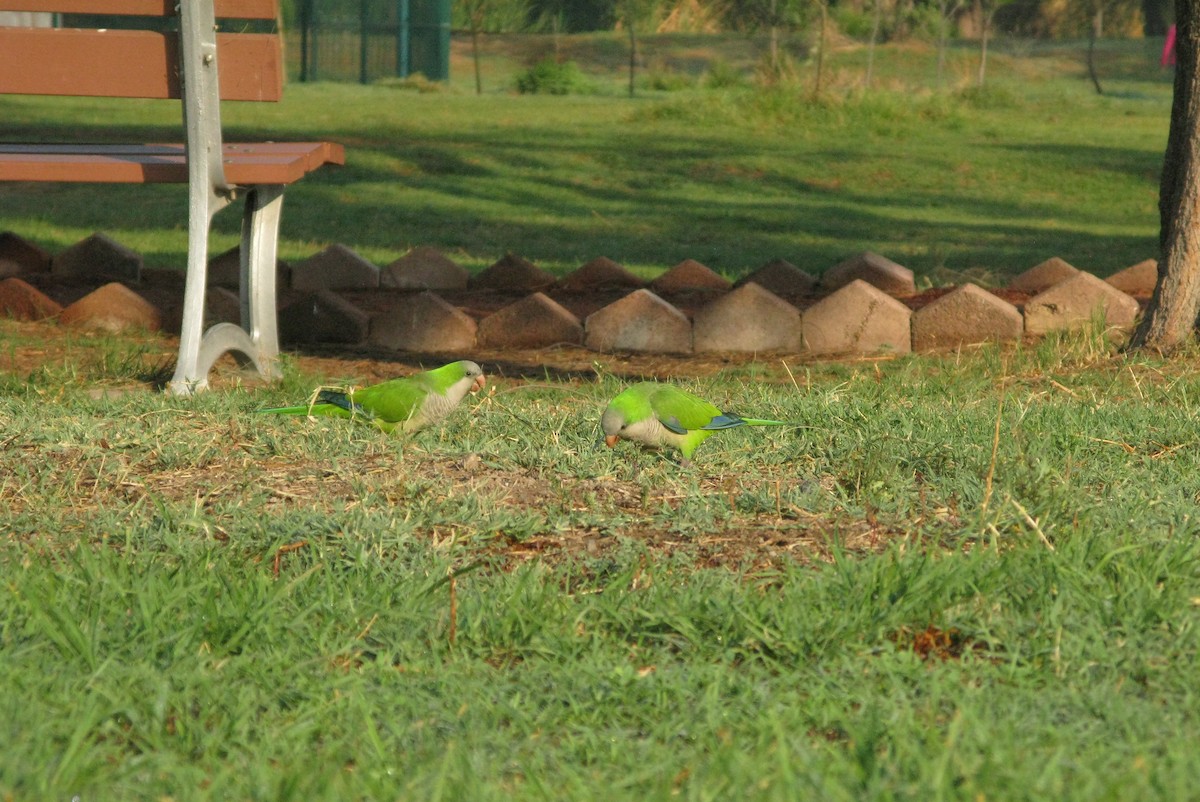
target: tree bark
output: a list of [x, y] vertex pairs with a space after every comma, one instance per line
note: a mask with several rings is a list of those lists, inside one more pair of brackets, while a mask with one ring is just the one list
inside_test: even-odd
[[1101, 7], [1096, 9], [1091, 23], [1089, 41], [1087, 53], [1087, 63], [1088, 73], [1098, 94], [1103, 94], [1103, 90], [1098, 77], [1095, 65], [1095, 47], [1097, 40], [1101, 35], [1103, 15], [1103, 8]]
[[779, 74], [778, 35], [778, 17], [777, 8], [778, 0], [771, 0], [769, 11], [770, 16], [769, 43], [770, 64], [773, 80], [778, 78]]
[[828, 0], [819, 0], [820, 20], [819, 34], [817, 50], [817, 58], [813, 99], [820, 99], [822, 88], [826, 42], [826, 33], [828, 9]]
[[472, 24], [471, 34], [472, 42], [472, 50], [476, 91], [477, 95], [482, 95], [481, 61], [479, 39], [479, 25]]
[[882, 11], [883, 0], [874, 0], [873, 17], [864, 82], [865, 89], [870, 90], [872, 81], [875, 50], [881, 25]]
[[984, 87], [988, 52], [988, 40], [992, 19], [992, 14], [985, 9], [981, 9], [981, 22], [982, 26], [981, 35], [981, 42], [980, 61], [977, 76], [977, 87], [981, 89]]
[[939, 14], [936, 77], [939, 90], [944, 86], [944, 69], [948, 22], [947, 19], [948, 9], [950, 5], [949, 0], [939, 0]]
[[1141, 0], [1142, 15], [1144, 22], [1144, 35], [1148, 37], [1158, 37], [1165, 36], [1169, 22], [1168, 17], [1170, 6], [1165, 0]]
[[638, 45], [632, 13], [628, 21], [630, 49], [629, 53], [629, 80], [628, 93], [631, 98], [635, 96], [635, 83]]
[[1131, 347], [1170, 350], [1193, 337], [1200, 308], [1200, 0], [1178, 0], [1176, 5], [1177, 25], [1177, 59], [1169, 133], [1160, 187], [1160, 252], [1157, 284], [1146, 313], [1131, 341]]

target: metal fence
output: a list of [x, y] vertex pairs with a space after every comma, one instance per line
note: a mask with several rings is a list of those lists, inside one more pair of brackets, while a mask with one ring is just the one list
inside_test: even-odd
[[[359, 81], [365, 83], [388, 77], [404, 77], [419, 73], [431, 80], [448, 80], [451, 22], [451, 0], [293, 0], [283, 3], [283, 25], [289, 76], [300, 81]], [[129, 27], [132, 23], [123, 16], [88, 14], [15, 14], [6, 12], [7, 24], [52, 25], [59, 21], [65, 24], [113, 28]], [[157, 22], [165, 29], [170, 29], [171, 21], [164, 19]]]
[[296, 19], [284, 19], [292, 74], [301, 81], [357, 81], [365, 83], [388, 77], [405, 77], [419, 73], [431, 80], [449, 79], [449, 61], [451, 0], [298, 0], [295, 6]]

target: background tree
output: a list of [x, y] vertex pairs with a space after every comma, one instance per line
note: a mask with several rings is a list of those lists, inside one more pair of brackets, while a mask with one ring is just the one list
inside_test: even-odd
[[530, 20], [527, 30], [538, 32], [549, 31], [551, 35], [553, 54], [555, 62], [562, 62], [562, 35], [569, 30], [568, 6], [573, 4], [571, 0], [527, 0], [529, 8]]
[[1088, 74], [1098, 94], [1104, 94], [1098, 76], [1095, 63], [1095, 47], [1097, 42], [1103, 35], [1103, 27], [1104, 15], [1108, 0], [1086, 0], [1086, 5], [1089, 11], [1087, 62]]
[[869, 90], [873, 79], [873, 73], [875, 50], [879, 37], [882, 21], [884, 0], [872, 0], [872, 22], [868, 45], [868, 52], [864, 78], [864, 88]]
[[1164, 36], [1169, 25], [1174, 22], [1174, 9], [1172, 0], [1141, 0], [1140, 7], [1144, 28], [1144, 35], [1153, 37]]
[[616, 20], [615, 4], [614, 0], [529, 0], [531, 11], [531, 19], [548, 22], [557, 16], [561, 31], [569, 33], [606, 30], [611, 30]]
[[661, 0], [616, 0], [616, 12], [618, 22], [625, 27], [629, 38], [629, 96], [633, 97], [636, 92], [636, 75], [637, 65], [640, 58], [638, 35], [639, 28], [651, 26], [661, 11]]
[[769, 32], [769, 62], [773, 74], [778, 75], [780, 70], [779, 45], [779, 31], [782, 20], [779, 11], [779, 0], [769, 0], [767, 11], [767, 24]]
[[1170, 125], [1160, 187], [1160, 252], [1158, 281], [1146, 313], [1131, 341], [1131, 347], [1170, 350], [1192, 338], [1200, 311], [1200, 0], [1176, 0], [1176, 67]]
[[984, 87], [990, 34], [993, 29], [995, 18], [1000, 9], [1012, 3], [1016, 0], [977, 0], [976, 9], [980, 30], [980, 59], [977, 77], [977, 86], [980, 88]]
[[976, 75], [976, 85], [983, 90], [984, 78], [988, 69], [988, 44], [991, 39], [991, 33], [996, 27], [996, 16], [1002, 9], [1013, 5], [1019, 0], [976, 0], [976, 16], [979, 21], [979, 71]]
[[722, 15], [730, 28], [748, 31], [765, 31], [768, 36], [768, 51], [765, 71], [771, 80], [777, 79], [786, 72], [781, 43], [783, 38], [804, 29], [813, 11], [814, 0], [729, 0]]
[[946, 49], [950, 26], [964, 4], [963, 0], [937, 0], [938, 20], [937, 66], [936, 71], [938, 89], [942, 88], [944, 84], [944, 70]]
[[[1137, 0], [1081, 0], [1076, 4], [1071, 4], [1067, 7], [1075, 10], [1068, 21], [1081, 22], [1086, 26], [1088, 41], [1086, 60], [1088, 74], [1098, 94], [1103, 94], [1103, 88], [1100, 82], [1097, 66], [1097, 45], [1106, 34], [1120, 36], [1139, 36], [1144, 28], [1141, 17], [1141, 3]], [[1072, 28], [1057, 31], [1059, 35], [1072, 35]], [[1080, 13], [1084, 19], [1080, 20]]]
[[828, 17], [828, 11], [829, 5], [828, 0], [815, 0], [819, 12], [817, 42], [815, 46], [816, 54], [816, 68], [815, 66], [813, 97], [819, 98], [822, 90], [824, 61], [827, 43]]
[[452, 13], [456, 18], [456, 27], [468, 29], [471, 35], [474, 73], [477, 94], [482, 94], [480, 35], [486, 32], [516, 32], [525, 29], [530, 15], [530, 8], [527, 0], [456, 0]]

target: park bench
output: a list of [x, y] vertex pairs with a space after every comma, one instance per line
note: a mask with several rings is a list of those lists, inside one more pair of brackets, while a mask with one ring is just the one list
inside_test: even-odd
[[[222, 142], [220, 100], [279, 101], [284, 81], [281, 35], [277, 32], [278, 0], [0, 0], [0, 12], [118, 15], [132, 29], [0, 25], [0, 93], [182, 99], [183, 144], [0, 143], [0, 180], [20, 182], [186, 183], [189, 188], [187, 264], [178, 362], [168, 390], [183, 395], [205, 387], [212, 364], [228, 351], [266, 377], [277, 377], [276, 265], [277, 241], [284, 188], [326, 163], [344, 164], [343, 146], [330, 142]], [[209, 235], [215, 213], [239, 199], [243, 206], [240, 263], [241, 325], [221, 322], [204, 331]]]

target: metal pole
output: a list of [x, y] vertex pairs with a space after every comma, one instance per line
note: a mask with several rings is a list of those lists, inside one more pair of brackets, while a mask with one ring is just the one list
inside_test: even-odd
[[451, 0], [439, 0], [438, 11], [438, 51], [437, 80], [449, 81], [450, 40], [452, 7]]
[[368, 0], [360, 0], [359, 17], [360, 15], [360, 42], [359, 65], [359, 82], [366, 85], [369, 81], [368, 66], [368, 37], [369, 33], [368, 20]]
[[300, 34], [301, 38], [300, 45], [300, 73], [299, 80], [306, 83], [309, 79], [309, 32], [311, 24], [311, 0], [303, 0], [300, 6]]
[[308, 8], [308, 15], [310, 30], [309, 38], [310, 44], [309, 59], [309, 81], [319, 81], [319, 65], [320, 37], [319, 31], [320, 23], [315, 0], [303, 0]]
[[397, 32], [396, 55], [396, 73], [398, 77], [405, 78], [410, 74], [411, 60], [409, 45], [410, 41], [410, 17], [409, 0], [397, 0]]

